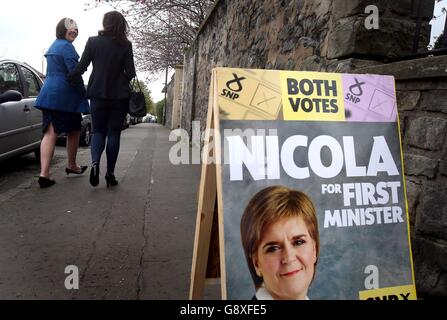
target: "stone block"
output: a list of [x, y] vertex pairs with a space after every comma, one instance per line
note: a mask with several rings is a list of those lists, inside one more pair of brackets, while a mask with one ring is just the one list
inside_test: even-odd
[[289, 52], [293, 49], [294, 49], [297, 44], [295, 41], [291, 40], [287, 41], [286, 41], [283, 43], [281, 53], [285, 53]]
[[[430, 21], [433, 17], [435, 2], [435, 0], [419, 0], [421, 1], [421, 5], [419, 7], [419, 1], [417, 0], [415, 1], [411, 1], [412, 3], [411, 14], [411, 18], [416, 19], [417, 19], [418, 14], [420, 15], [423, 21]], [[395, 1], [390, 1], [393, 2]]]
[[411, 176], [424, 176], [431, 179], [435, 177], [436, 175], [438, 164], [438, 160], [431, 159], [424, 156], [405, 153], [404, 155], [405, 167], [405, 174]]
[[423, 116], [409, 121], [409, 126], [407, 132], [407, 143], [412, 146], [423, 149], [435, 151], [440, 150], [443, 146], [446, 134], [447, 124], [447, 120], [440, 118], [431, 117]]
[[420, 105], [420, 109], [430, 111], [441, 112], [447, 114], [447, 90], [429, 90], [427, 91], [423, 91], [422, 94]]
[[284, 70], [285, 66], [285, 62], [284, 62], [283, 58], [278, 56], [274, 64], [274, 69], [280, 70]]
[[327, 59], [334, 59], [342, 57], [347, 56], [355, 52], [355, 32], [357, 28], [359, 28], [360, 21], [357, 21], [357, 17], [351, 18], [345, 18], [336, 22], [333, 28], [329, 32], [328, 38], [327, 53]]
[[283, 41], [292, 37], [295, 35], [295, 28], [292, 24], [288, 24], [284, 26], [278, 34], [277, 37], [277, 39]]
[[318, 42], [316, 40], [309, 37], [301, 37], [298, 39], [298, 43], [303, 46], [307, 48], [307, 47], [311, 47], [314, 48], [318, 46]]
[[331, 5], [331, 1], [325, 0], [305, 0], [304, 3], [302, 10], [300, 10], [301, 14], [306, 15], [314, 15], [318, 17], [319, 16], [325, 15], [329, 13]]
[[428, 235], [435, 238], [447, 240], [447, 188], [440, 183], [439, 183], [436, 189], [434, 186], [425, 190], [421, 196], [419, 206], [418, 204], [416, 215], [416, 230], [418, 234]]
[[[407, 118], [404, 113], [399, 113], [399, 119], [398, 117], [400, 130], [401, 137], [404, 137], [405, 135], [406, 130], [407, 126]], [[404, 144], [403, 148], [407, 147]]]
[[[432, 57], [429, 57], [381, 65], [368, 67], [358, 70], [362, 73], [393, 75], [398, 82], [397, 90], [424, 90], [445, 89], [447, 86], [447, 60], [445, 56], [436, 56]], [[404, 82], [400, 81], [402, 80], [407, 80]]]
[[[328, 34], [329, 40], [327, 52], [328, 59], [332, 59], [350, 56], [355, 54], [358, 55], [393, 58], [410, 54], [412, 50], [415, 27], [415, 23], [406, 19], [386, 18], [380, 18], [380, 28], [376, 30], [367, 30], [364, 25], [364, 20], [362, 17], [354, 16], [338, 20]], [[421, 32], [422, 36], [420, 42], [422, 46], [428, 42], [428, 37], [427, 33], [429, 29], [428, 23], [423, 23]]]
[[318, 56], [314, 55], [306, 58], [303, 61], [300, 65], [299, 68], [300, 71], [320, 71], [324, 69], [325, 67], [325, 60]]
[[382, 64], [382, 63], [375, 61], [371, 60], [367, 60], [352, 58], [347, 58], [349, 59], [337, 60], [331, 60], [327, 62], [327, 67], [326, 71], [328, 72], [345, 73], [356, 73], [358, 69], [365, 68], [363, 67], [378, 65]]
[[439, 170], [442, 175], [447, 176], [447, 153], [446, 153], [440, 163], [440, 165]]
[[431, 241], [417, 236], [412, 241], [413, 245], [412, 246], [416, 286], [419, 298], [426, 296], [435, 296], [443, 298], [447, 298], [447, 245]]
[[[335, 19], [337, 19], [357, 15], [365, 15], [365, 8], [369, 5], [374, 5], [378, 7], [380, 17], [389, 17], [394, 15], [403, 16], [407, 16], [415, 21], [418, 13], [418, 1], [406, 0], [395, 0], [391, 1], [387, 0], [333, 0], [332, 11]], [[421, 0], [422, 2], [419, 12], [423, 21], [431, 21], [433, 14], [435, 0]]]
[[[412, 5], [411, 7], [412, 1], [410, 0], [396, 0], [392, 1], [387, 1], [387, 6], [389, 10], [390, 13], [405, 16], [410, 16], [412, 12]], [[431, 0], [429, 1], [433, 1], [435, 0]]]
[[407, 178], [406, 181], [406, 195], [407, 197], [408, 209], [410, 224], [413, 225], [415, 224], [416, 210], [416, 208], [419, 202], [420, 196], [422, 189], [421, 185], [416, 183], [412, 181]]
[[442, 160], [440, 164], [440, 171], [439, 169], [440, 173], [444, 176], [447, 176], [447, 160]]
[[422, 94], [418, 91], [397, 91], [397, 101], [398, 111], [405, 111], [414, 110], [418, 102], [421, 95]]
[[400, 80], [396, 81], [396, 90], [403, 90], [401, 91], [410, 90], [418, 91], [423, 90], [447, 90], [447, 78], [429, 78], [410, 80]]
[[285, 69], [288, 70], [295, 70], [296, 62], [292, 59], [288, 59]]
[[359, 15], [365, 15], [365, 8], [369, 5], [376, 5], [379, 10], [379, 15], [384, 13], [386, 6], [387, 1], [383, 0], [374, 0], [370, 1], [366, 0], [337, 0], [332, 2], [332, 13], [335, 21], [336, 20], [347, 17]]

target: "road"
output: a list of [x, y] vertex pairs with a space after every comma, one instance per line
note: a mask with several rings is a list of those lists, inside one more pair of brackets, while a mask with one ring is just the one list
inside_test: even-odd
[[[39, 161], [35, 157], [34, 153], [29, 153], [24, 155], [5, 160], [6, 161], [1, 162], [0, 169], [0, 203], [11, 197], [13, 195], [21, 190], [29, 187], [36, 181], [40, 171]], [[66, 160], [65, 142], [62, 140], [57, 143], [52, 163], [52, 168], [65, 168]], [[89, 147], [80, 147], [78, 153], [80, 158], [86, 158], [90, 151]]]
[[[0, 299], [188, 299], [197, 202], [197, 191], [200, 175], [200, 165], [173, 166], [168, 159], [169, 148], [174, 144], [168, 141], [169, 130], [156, 124], [140, 124], [123, 131], [120, 154], [115, 173], [120, 184], [115, 188], [106, 188], [104, 178], [104, 154], [101, 166], [100, 185], [96, 188], [89, 186], [88, 171], [82, 176], [65, 175], [66, 156], [64, 146], [58, 146], [51, 169], [57, 185], [47, 189], [39, 189], [37, 182], [39, 166], [32, 154], [1, 163], [0, 176]], [[67, 289], [64, 280], [77, 274], [65, 270], [67, 266], [74, 266], [79, 272], [79, 289]], [[90, 148], [80, 148], [78, 159], [79, 165], [89, 165]]]

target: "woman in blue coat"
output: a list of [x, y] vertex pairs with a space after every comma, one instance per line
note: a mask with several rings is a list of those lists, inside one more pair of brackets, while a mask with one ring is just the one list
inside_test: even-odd
[[78, 29], [76, 24], [72, 19], [64, 18], [56, 26], [56, 39], [45, 54], [47, 61], [47, 77], [36, 101], [36, 107], [42, 110], [43, 114], [43, 130], [44, 136], [41, 143], [41, 170], [39, 180], [39, 184], [41, 188], [49, 187], [55, 184], [54, 180], [50, 178], [49, 169], [54, 152], [57, 136], [62, 133], [67, 133], [67, 145], [68, 165], [65, 170], [67, 175], [71, 173], [78, 174], [82, 174], [87, 168], [87, 166], [78, 166], [76, 162], [76, 155], [79, 142], [82, 118], [81, 113], [89, 113], [89, 105], [85, 95], [85, 88], [81, 77], [76, 78], [76, 86], [71, 86], [67, 80], [67, 76], [78, 64], [79, 57], [72, 43], [78, 35]]

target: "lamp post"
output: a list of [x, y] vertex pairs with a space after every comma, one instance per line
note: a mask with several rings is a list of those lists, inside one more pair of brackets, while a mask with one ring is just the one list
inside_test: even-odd
[[[165, 77], [165, 92], [164, 99], [163, 118], [163, 125], [166, 125], [166, 114], [167, 102], [168, 82], [168, 73], [170, 57], [169, 54], [169, 50], [168, 53], [166, 64]], [[171, 16], [169, 10], [168, 13], [168, 39], [171, 40], [170, 38], [171, 34]], [[169, 40], [168, 43], [169, 45]]]
[[[444, 12], [446, 17], [445, 18], [445, 22], [444, 26], [443, 33], [442, 48], [447, 48], [447, 12], [445, 11]], [[445, 10], [444, 8], [442, 9]]]
[[45, 48], [42, 50], [41, 59], [41, 70], [42, 74], [44, 74], [45, 76], [44, 69], [44, 63], [45, 57], [44, 55], [45, 51], [49, 48]]
[[167, 100], [168, 82], [168, 68], [169, 64], [167, 62], [166, 66], [165, 75], [165, 84], [164, 101], [163, 115], [162, 124], [165, 125], [166, 125], [166, 116]]

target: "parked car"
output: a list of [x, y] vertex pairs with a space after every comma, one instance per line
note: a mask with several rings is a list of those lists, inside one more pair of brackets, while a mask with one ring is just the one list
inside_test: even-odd
[[83, 146], [90, 146], [92, 134], [92, 126], [91, 115], [89, 114], [82, 114], [81, 130], [80, 141], [80, 145]]
[[122, 130], [124, 130], [128, 128], [129, 128], [130, 124], [130, 117], [132, 117], [128, 114], [127, 114], [123, 122], [123, 125]]
[[13, 156], [34, 151], [37, 158], [40, 158], [39, 154], [42, 135], [42, 118], [41, 111], [35, 108], [35, 102], [42, 86], [43, 82], [38, 72], [28, 65], [17, 61], [15, 60], [0, 60], [0, 160], [4, 160]]
[[130, 116], [129, 124], [130, 123], [132, 125], [136, 125], [138, 122], [139, 124], [138, 119], [137, 117]]
[[145, 123], [155, 123], [156, 121], [156, 116], [149, 113], [147, 113], [145, 117], [142, 118], [142, 122]]
[[[91, 115], [89, 114], [82, 114], [81, 130], [79, 144], [81, 146], [90, 146], [91, 142], [92, 134], [92, 124]], [[58, 137], [58, 141], [61, 142], [66, 140], [66, 133], [61, 133]]]

